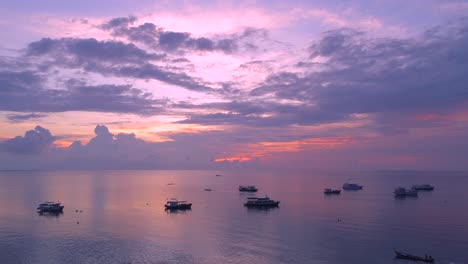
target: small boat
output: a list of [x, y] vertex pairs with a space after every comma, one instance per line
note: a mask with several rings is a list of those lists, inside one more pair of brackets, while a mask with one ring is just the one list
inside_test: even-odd
[[245, 206], [249, 208], [263, 208], [274, 207], [278, 207], [280, 201], [271, 200], [268, 196], [263, 197], [265, 198], [251, 197], [249, 197], [244, 205]]
[[192, 203], [188, 203], [187, 201], [180, 201], [174, 198], [172, 199], [167, 201], [164, 208], [173, 210], [174, 209], [178, 209], [182, 210], [191, 209]]
[[253, 186], [239, 186], [239, 191], [242, 192], [257, 192], [258, 190], [255, 186], [251, 185]]
[[205, 191], [212, 191], [212, 189], [210, 188], [204, 188]]
[[37, 208], [38, 212], [51, 212], [55, 213], [58, 212], [62, 212], [64, 207], [61, 203], [57, 202], [47, 201], [46, 202], [39, 204], [39, 206]]
[[216, 174], [217, 177], [223, 176], [220, 174]]
[[340, 194], [341, 192], [341, 190], [337, 189], [325, 188], [324, 190], [324, 194]]
[[418, 185], [414, 185], [413, 184], [412, 189], [425, 191], [430, 191], [434, 190], [434, 186], [432, 186], [429, 184], [422, 184]]
[[434, 263], [435, 260], [434, 259], [432, 256], [428, 256], [427, 254], [423, 257], [412, 255], [406, 253], [400, 252], [394, 249], [394, 251], [396, 255], [397, 258], [410, 260], [417, 261], [421, 261], [429, 263]]
[[402, 187], [397, 187], [396, 189], [395, 187], [394, 194], [396, 196], [403, 197], [408, 196], [413, 197], [417, 197], [418, 195], [418, 193], [416, 189], [406, 189]]
[[343, 189], [346, 190], [359, 190], [363, 188], [364, 187], [358, 184], [352, 183], [346, 183], [344, 184], [343, 185]]

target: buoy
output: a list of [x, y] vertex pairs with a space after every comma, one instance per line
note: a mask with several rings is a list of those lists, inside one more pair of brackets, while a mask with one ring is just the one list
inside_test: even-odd
[[77, 224], [79, 224], [79, 221], [77, 221]]

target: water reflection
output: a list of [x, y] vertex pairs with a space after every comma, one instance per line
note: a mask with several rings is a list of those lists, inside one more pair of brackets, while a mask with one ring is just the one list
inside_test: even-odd
[[258, 213], [267, 214], [275, 212], [280, 209], [278, 205], [277, 207], [260, 207], [252, 208], [246, 207], [248, 213]]
[[414, 200], [418, 199], [418, 196], [406, 196], [394, 195], [394, 199], [399, 201], [406, 200]]
[[43, 217], [47, 217], [56, 218], [61, 217], [63, 214], [63, 212], [45, 212], [39, 211], [41, 212], [37, 212], [38, 215]]
[[165, 209], [166, 213], [169, 214], [186, 214], [192, 211], [192, 209]]
[[[468, 211], [459, 208], [468, 208], [468, 201], [465, 189], [468, 184], [466, 175], [461, 178], [427, 173], [413, 174], [360, 174], [355, 177], [367, 187], [360, 191], [344, 191], [339, 195], [323, 196], [323, 186], [339, 186], [353, 173], [313, 175], [292, 174], [288, 176], [257, 172], [250, 174], [244, 173], [222, 172], [227, 177], [214, 177], [214, 172], [186, 171], [94, 171], [84, 172], [0, 173], [0, 206], [9, 210], [0, 210], [0, 263], [228, 263], [318, 263], [327, 264], [350, 263], [391, 263], [393, 246], [413, 252], [429, 252], [445, 263], [463, 263], [467, 259]], [[436, 192], [422, 194], [418, 200], [411, 197], [400, 199], [389, 192], [389, 186], [410, 185], [414, 182], [430, 182], [438, 187]], [[60, 200], [68, 209], [65, 213], [36, 215], [32, 209], [38, 202], [49, 199]], [[243, 205], [249, 197], [264, 197], [264, 192], [281, 201], [280, 208], [248, 208]], [[164, 210], [164, 205], [169, 197], [185, 198], [197, 206], [192, 210]], [[238, 193], [237, 186], [246, 182], [257, 185], [259, 193]], [[203, 189], [208, 186], [216, 191], [207, 192]], [[178, 183], [171, 186], [167, 183]]]

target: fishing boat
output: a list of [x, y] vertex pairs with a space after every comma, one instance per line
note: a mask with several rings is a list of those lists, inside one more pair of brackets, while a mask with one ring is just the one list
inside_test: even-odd
[[271, 200], [268, 196], [263, 197], [265, 198], [251, 197], [248, 198], [246, 203], [244, 203], [244, 206], [251, 208], [261, 208], [278, 207], [280, 201]]
[[352, 183], [346, 183], [344, 184], [343, 185], [343, 189], [346, 190], [359, 190], [363, 188], [363, 186], [358, 184]]
[[242, 192], [257, 192], [258, 190], [255, 185], [254, 187], [253, 185], [251, 186], [239, 186], [239, 191]]
[[168, 200], [165, 205], [165, 209], [169, 209], [173, 210], [177, 209], [182, 210], [191, 209], [192, 203], [188, 203], [187, 201], [180, 201], [174, 198]]
[[434, 186], [433, 186], [429, 184], [421, 184], [417, 185], [413, 185], [412, 188], [412, 189], [425, 191], [430, 191], [434, 190]]
[[325, 188], [324, 190], [324, 194], [340, 194], [341, 192], [341, 190], [337, 189]]
[[406, 189], [402, 187], [397, 187], [396, 189], [395, 187], [394, 194], [396, 196], [403, 197], [408, 196], [413, 197], [417, 197], [418, 195], [418, 193], [416, 189]]
[[46, 202], [39, 204], [39, 206], [37, 208], [38, 212], [51, 212], [53, 213], [62, 212], [64, 207], [61, 203], [57, 202], [47, 201]]
[[411, 260], [416, 261], [420, 261], [430, 263], [434, 263], [435, 259], [431, 256], [428, 256], [427, 254], [423, 257], [412, 255], [406, 253], [400, 252], [394, 249], [394, 251], [396, 255], [397, 258]]

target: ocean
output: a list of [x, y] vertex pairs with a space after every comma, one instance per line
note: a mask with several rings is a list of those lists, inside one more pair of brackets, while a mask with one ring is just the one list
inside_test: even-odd
[[[468, 172], [433, 172], [397, 171], [367, 172], [301, 172], [189, 171], [164, 171], [136, 170], [132, 171], [0, 171], [0, 263], [241, 263], [413, 263], [409, 261], [395, 259], [393, 249], [417, 255], [431, 254], [438, 263], [468, 263]], [[420, 192], [417, 198], [396, 199], [392, 192], [395, 187], [426, 183], [436, 186], [432, 192]], [[248, 209], [242, 205], [249, 196], [266, 196], [281, 201], [278, 208], [264, 209]], [[65, 207], [62, 215], [38, 214], [35, 209], [39, 203], [48, 200], [60, 201]], [[187, 211], [165, 212], [163, 205], [172, 197], [193, 202], [192, 210]], [[363, 184], [364, 188], [358, 191], [342, 191], [341, 195], [325, 196], [322, 190], [327, 187], [339, 188], [347, 181]], [[239, 193], [238, 185], [256, 185], [260, 190], [256, 193]], [[212, 187], [211, 193], [203, 190]]]

